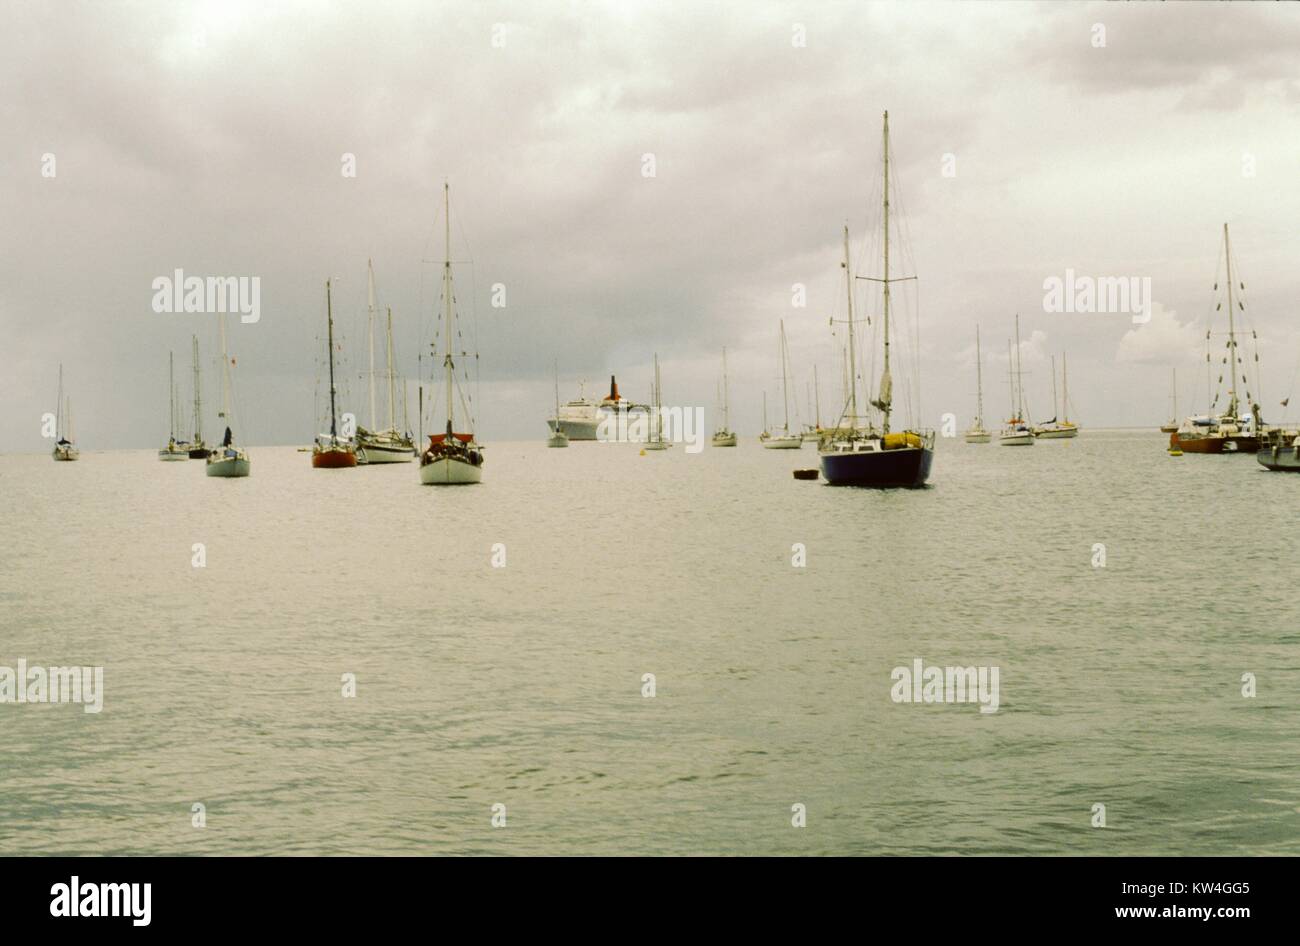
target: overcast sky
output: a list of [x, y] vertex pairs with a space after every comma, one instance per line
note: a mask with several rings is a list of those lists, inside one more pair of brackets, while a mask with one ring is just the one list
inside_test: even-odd
[[[1157, 424], [1167, 418], [1171, 366], [1180, 368], [1180, 411], [1205, 407], [1204, 338], [1227, 221], [1263, 366], [1263, 402], [1270, 421], [1297, 386], [1300, 188], [1300, 11], [1293, 4], [699, 3], [222, 3], [4, 3], [0, 50], [0, 352], [0, 451], [41, 451], [40, 414], [53, 408], [61, 361], [83, 448], [157, 447], [166, 436], [167, 351], [175, 350], [186, 400], [191, 333], [204, 345], [208, 404], [216, 405], [212, 316], [154, 313], [152, 280], [173, 273], [260, 277], [261, 321], [229, 324], [244, 440], [253, 443], [308, 443], [317, 428], [315, 401], [326, 277], [334, 277], [349, 406], [363, 416], [365, 261], [373, 257], [382, 305], [393, 306], [400, 368], [409, 375], [432, 339], [442, 246], [441, 182], [450, 181], [459, 305], [481, 355], [477, 429], [486, 441], [543, 437], [557, 359], [562, 397], [599, 392], [615, 372], [626, 395], [648, 398], [651, 354], [659, 352], [666, 403], [714, 405], [722, 346], [728, 347], [734, 428], [757, 433], [764, 389], [779, 404], [778, 320], [785, 320], [801, 417], [815, 363], [825, 416], [839, 397], [842, 335], [832, 337], [827, 318], [843, 317], [842, 226], [852, 229], [856, 273], [879, 274], [863, 231], [878, 220], [881, 112], [889, 109], [899, 207], [905, 212], [910, 255], [899, 260], [917, 317], [903, 338], [919, 337], [921, 422], [934, 427], [948, 410], [965, 426], [974, 408], [974, 327], [984, 338], [986, 412], [994, 422], [1006, 411], [1006, 341], [1021, 313], [1027, 389], [1035, 416], [1050, 414], [1050, 354], [1068, 352], [1072, 417], [1086, 426]], [[1125, 315], [1044, 313], [1044, 279], [1067, 271], [1096, 276], [1150, 277], [1156, 312], [1142, 327]], [[874, 313], [873, 285], [859, 281], [860, 307]], [[807, 285], [807, 307], [792, 305], [793, 284]], [[506, 307], [491, 306], [494, 283], [506, 286]], [[344, 153], [356, 155], [356, 177], [341, 174]]]

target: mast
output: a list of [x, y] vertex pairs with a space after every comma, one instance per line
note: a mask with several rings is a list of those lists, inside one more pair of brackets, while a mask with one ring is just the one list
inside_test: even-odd
[[819, 386], [817, 378], [817, 367], [814, 363], [814, 394], [815, 416], [815, 429], [820, 430], [821, 426], [820, 421], [819, 392]]
[[559, 429], [559, 414], [560, 406], [558, 390], [558, 359], [554, 361], [555, 393], [555, 421], [553, 425], [554, 431], [558, 433]]
[[175, 441], [176, 411], [176, 393], [174, 377], [174, 354], [169, 350], [169, 443]]
[[387, 367], [388, 389], [388, 430], [395, 430], [395, 382], [393, 368], [392, 321], [391, 307], [387, 307]]
[[219, 415], [223, 422], [224, 426], [229, 427], [229, 389], [230, 385], [229, 370], [229, 360], [227, 349], [225, 325], [224, 316], [219, 314], [218, 319], [222, 366], [222, 396], [221, 411]]
[[730, 431], [729, 422], [728, 379], [726, 357], [726, 348], [724, 347], [722, 352], [723, 358], [723, 369], [724, 373], [723, 384], [723, 431]]
[[662, 391], [660, 370], [657, 359], [657, 352], [655, 358], [655, 380], [656, 402], [656, 441], [663, 441], [662, 406]]
[[453, 326], [452, 281], [450, 249], [449, 183], [444, 181], [445, 239], [444, 286], [446, 332], [444, 366], [446, 373], [447, 418], [446, 431], [447, 436], [452, 436], [454, 415], [453, 403], [454, 363], [452, 353]]
[[1205, 360], [1206, 364], [1207, 390], [1207, 417], [1212, 413], [1214, 400], [1212, 386], [1212, 366], [1210, 348], [1210, 331], [1207, 329], [1207, 348]]
[[1017, 417], [1016, 408], [1016, 394], [1014, 360], [1011, 341], [1008, 339], [1008, 366], [1011, 420], [1014, 422], [1021, 419]]
[[326, 283], [327, 297], [327, 334], [329, 358], [330, 403], [331, 423], [330, 432], [332, 445], [337, 442], [337, 430], [334, 367], [334, 351], [331, 292], [331, 283], [328, 279]]
[[1058, 410], [1058, 406], [1056, 382], [1055, 371], [1055, 357], [1051, 355], [1052, 371], [1053, 405], [1053, 419], [1057, 418]]
[[789, 403], [788, 394], [786, 362], [786, 343], [783, 323], [780, 319], [780, 351], [783, 381], [783, 414], [784, 418], [783, 429], [787, 434], [789, 433], [788, 412]]
[[983, 429], [982, 387], [982, 360], [980, 349], [979, 327], [977, 324], [977, 408], [976, 425], [977, 429]]
[[1172, 408], [1172, 413], [1171, 417], [1175, 420], [1177, 419], [1177, 408], [1176, 393], [1177, 389], [1176, 376], [1176, 366], [1172, 370], [1171, 396]]
[[853, 323], [853, 277], [850, 262], [849, 233], [847, 223], [844, 227], [844, 265], [846, 277], [848, 334], [848, 366], [850, 397], [849, 426], [851, 431], [857, 430], [856, 369], [855, 349]]
[[888, 434], [890, 430], [890, 408], [892, 401], [892, 381], [890, 373], [890, 286], [889, 263], [889, 139], [888, 114], [887, 109], [884, 113], [883, 148], [883, 329], [884, 350], [881, 394], [878, 405], [883, 415], [882, 433]]
[[766, 392], [764, 389], [763, 394], [763, 431], [766, 435], [768, 431]]
[[63, 423], [63, 414], [64, 410], [63, 395], [63, 368], [60, 362], [59, 369], [59, 376], [58, 389], [56, 401], [56, 428], [55, 433], [56, 443], [60, 441], [64, 432]]
[[847, 398], [850, 388], [850, 373], [848, 355], [848, 349], [846, 346], [842, 351], [841, 367], [842, 377], [842, 392]]
[[1069, 423], [1068, 372], [1068, 366], [1065, 353], [1063, 351], [1062, 356], [1062, 418], [1065, 423]]
[[649, 442], [658, 442], [661, 438], [660, 434], [661, 410], [660, 378], [656, 352], [653, 357], [652, 392], [652, 401], [653, 405], [652, 416], [652, 421], [648, 438]]
[[1235, 424], [1239, 414], [1239, 405], [1236, 386], [1237, 356], [1237, 345], [1235, 335], [1234, 303], [1233, 297], [1230, 248], [1228, 225], [1225, 221], [1224, 228], [1225, 252], [1227, 283], [1227, 297], [1229, 308], [1229, 338], [1230, 388], [1229, 413]]
[[368, 332], [369, 354], [369, 393], [370, 429], [372, 433], [376, 428], [375, 369], [374, 360], [374, 338], [375, 304], [373, 266], [372, 261], [368, 258]]
[[194, 435], [194, 443], [196, 447], [202, 444], [201, 425], [201, 393], [200, 366], [197, 336], [192, 335], [192, 360], [194, 379], [194, 413], [193, 417]]
[[1023, 385], [1023, 380], [1021, 356], [1021, 345], [1019, 327], [1019, 318], [1017, 313], [1015, 321], [1016, 327], [1016, 345], [1015, 349], [1016, 363], [1016, 409], [1019, 420], [1023, 423], [1027, 423], [1024, 412]]

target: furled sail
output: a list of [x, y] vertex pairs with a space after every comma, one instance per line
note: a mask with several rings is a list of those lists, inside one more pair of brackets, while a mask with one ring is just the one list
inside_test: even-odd
[[871, 402], [873, 406], [880, 410], [884, 411], [888, 410], [892, 402], [892, 378], [890, 373], [887, 371], [882, 375], [880, 388], [879, 399]]

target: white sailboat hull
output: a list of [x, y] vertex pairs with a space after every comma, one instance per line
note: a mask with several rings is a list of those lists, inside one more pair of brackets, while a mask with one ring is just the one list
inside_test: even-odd
[[1078, 436], [1078, 427], [1065, 427], [1059, 428], [1047, 428], [1036, 431], [1036, 437], [1039, 439], [1070, 439]]
[[964, 438], [966, 443], [990, 443], [993, 435], [988, 431], [980, 431], [969, 431], [965, 433]]
[[415, 453], [413, 445], [403, 447], [395, 445], [394, 446], [370, 444], [363, 443], [356, 449], [357, 463], [366, 465], [390, 463], [402, 463], [409, 462], [414, 459]]
[[482, 479], [482, 465], [475, 466], [461, 459], [443, 457], [421, 465], [420, 470], [420, 480], [423, 485], [462, 485], [479, 483]]
[[1000, 435], [999, 440], [1000, 444], [1006, 446], [1020, 446], [1033, 445], [1036, 439], [1032, 433], [1026, 432], [1017, 432]]
[[[560, 431], [565, 434], [570, 441], [596, 441], [599, 424], [597, 420], [576, 420], [559, 417], [558, 424]], [[558, 421], [552, 419], [547, 422], [549, 427], [554, 427]]]
[[79, 450], [75, 446], [69, 445], [67, 446], [56, 446], [52, 452], [53, 459], [57, 461], [74, 461], [79, 459]]
[[669, 449], [671, 446], [671, 442], [662, 440], [656, 440], [652, 441], [647, 441], [642, 445], [644, 450], [659, 451]]
[[760, 440], [765, 449], [801, 449], [803, 442], [802, 437], [798, 435], [792, 435], [790, 436], [772, 437]]
[[737, 439], [735, 433], [719, 434], [714, 435], [711, 442], [712, 446], [717, 447], [735, 447], [737, 444]]
[[246, 456], [226, 457], [214, 454], [207, 459], [205, 474], [211, 477], [234, 478], [246, 477], [250, 475], [251, 469], [250, 461]]

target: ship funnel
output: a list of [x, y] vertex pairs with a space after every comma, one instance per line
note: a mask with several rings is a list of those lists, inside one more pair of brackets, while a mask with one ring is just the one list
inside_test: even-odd
[[611, 375], [610, 390], [609, 399], [616, 402], [619, 398], [616, 380], [614, 375]]

